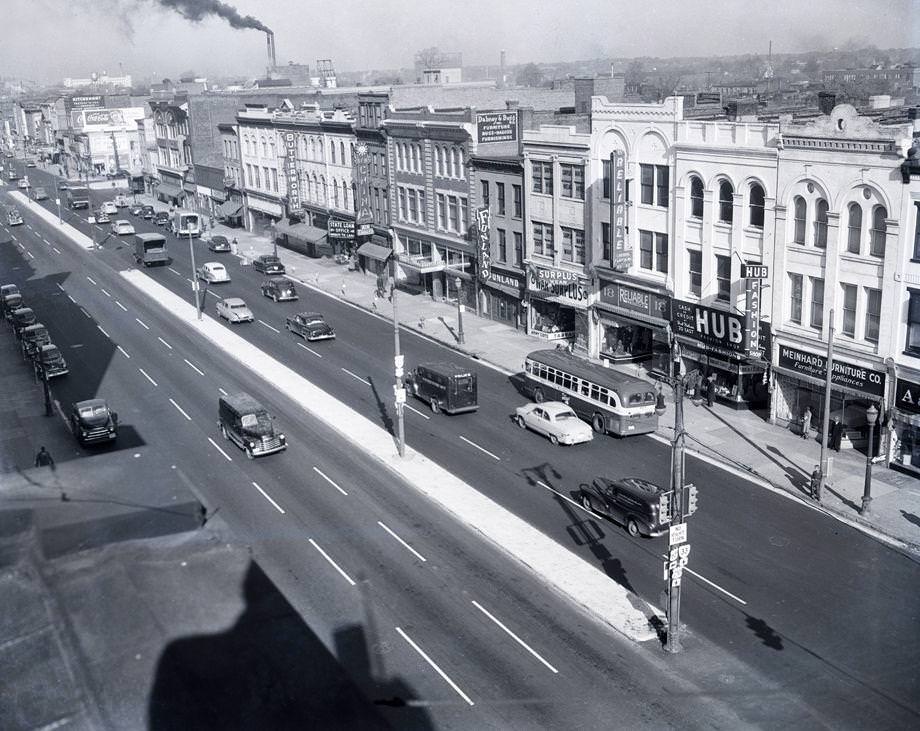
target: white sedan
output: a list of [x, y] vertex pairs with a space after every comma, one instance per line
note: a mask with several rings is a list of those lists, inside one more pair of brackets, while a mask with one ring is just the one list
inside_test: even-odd
[[230, 276], [223, 264], [216, 262], [207, 262], [198, 268], [197, 273], [198, 278], [209, 283], [219, 283], [230, 282]]
[[217, 313], [220, 318], [226, 319], [231, 323], [246, 322], [250, 322], [254, 321], [254, 316], [246, 304], [243, 299], [231, 297], [220, 300], [216, 306]]
[[590, 441], [594, 438], [591, 426], [580, 420], [574, 411], [565, 403], [554, 401], [549, 401], [541, 403], [531, 403], [515, 408], [515, 419], [518, 425], [523, 429], [527, 428], [547, 436], [553, 445], [560, 444], [571, 445]]
[[101, 204], [101, 210], [108, 215], [118, 215], [118, 209], [113, 201], [106, 201]]
[[111, 232], [116, 235], [130, 235], [135, 234], [135, 230], [132, 224], [126, 220], [120, 219], [111, 223]]

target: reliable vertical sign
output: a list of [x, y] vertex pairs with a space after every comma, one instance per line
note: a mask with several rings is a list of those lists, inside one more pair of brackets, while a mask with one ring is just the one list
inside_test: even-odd
[[619, 271], [627, 271], [632, 262], [632, 253], [626, 243], [626, 159], [624, 150], [614, 150], [610, 157], [610, 173], [611, 177], [610, 186], [610, 228], [613, 268]]
[[284, 132], [283, 137], [284, 143], [282, 147], [284, 151], [283, 169], [286, 177], [288, 206], [289, 212], [299, 211], [302, 207], [300, 194], [300, 190], [296, 156], [297, 141], [295, 132]]
[[476, 212], [476, 216], [478, 243], [479, 277], [481, 281], [486, 282], [491, 278], [491, 219], [490, 210], [486, 207], [479, 207]]

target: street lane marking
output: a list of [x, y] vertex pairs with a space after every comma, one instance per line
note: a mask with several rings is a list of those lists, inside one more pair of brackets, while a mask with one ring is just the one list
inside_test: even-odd
[[487, 450], [463, 436], [459, 434], [459, 438], [473, 447], [477, 449], [490, 456], [497, 461], [501, 461], [501, 458], [493, 453]]
[[130, 359], [131, 357], [120, 345], [116, 345], [117, 349], [127, 358]]
[[60, 283], [56, 283], [56, 286], [61, 290], [59, 291], [65, 292], [64, 288], [63, 287]]
[[222, 388], [218, 388], [219, 392], [223, 395], [225, 396], [229, 393]]
[[279, 506], [256, 482], [252, 481], [252, 484], [281, 514], [285, 514], [284, 509]]
[[191, 279], [186, 277], [187, 282], [191, 283], [189, 284], [194, 284], [193, 280]]
[[387, 526], [379, 520], [376, 522], [386, 531], [409, 551], [423, 562], [426, 562], [426, 558], [417, 551]]
[[59, 254], [61, 254], [61, 251], [55, 247], [52, 247], [55, 252]]
[[232, 461], [232, 459], [214, 440], [210, 437], [208, 437], [208, 441], [229, 461]]
[[183, 359], [186, 364], [198, 373], [204, 377], [205, 373], [189, 361], [187, 359]]
[[351, 586], [355, 586], [356, 582], [342, 569], [338, 566], [326, 552], [311, 538], [309, 541], [313, 546], [338, 572]]
[[280, 333], [280, 330], [279, 330], [260, 319], [259, 318], [258, 322], [269, 329], [275, 332], [276, 333]]
[[147, 380], [156, 387], [157, 386], [158, 386], [157, 382], [148, 374], [143, 369], [139, 367], [138, 369], [142, 375], [144, 375]]
[[[692, 570], [684, 566], [684, 570], [697, 578], [723, 593], [743, 605], [747, 605], [747, 602], [743, 600], [739, 597], [729, 592], [723, 588]], [[662, 557], [667, 560], [667, 555]]]
[[82, 307], [80, 307], [81, 310], [86, 317], [91, 319], [91, 315]]
[[158, 340], [165, 345], [168, 349], [172, 350], [173, 348], [170, 344], [165, 341], [165, 340], [158, 336]]
[[186, 419], [190, 421], [192, 420], [190, 416], [171, 398], [168, 399], [174, 406]]
[[221, 299], [221, 295], [217, 294], [210, 290], [206, 290], [206, 293], [218, 299]]
[[314, 466], [313, 470], [328, 482], [334, 487], [342, 494], [346, 496], [349, 494], [318, 468]]
[[177, 275], [182, 276], [180, 272], [171, 267], [168, 267], [169, 271], [170, 271]]
[[144, 323], [144, 322], [137, 318], [134, 319], [143, 327], [147, 330], [151, 329]]
[[123, 305], [117, 300], [115, 300], [115, 304], [119, 307], [124, 311], [126, 312], [128, 311], [126, 307]]
[[462, 697], [471, 707], [474, 703], [454, 682], [403, 630], [399, 627], [394, 628], [438, 674], [454, 689], [456, 693]]
[[528, 645], [511, 630], [507, 627], [499, 620], [489, 612], [480, 604], [476, 600], [472, 600], [472, 604], [483, 613], [517, 642], [529, 652], [552, 672], [558, 674], [558, 670], [548, 662], [538, 653]]
[[305, 344], [298, 342], [297, 345], [313, 354], [314, 355], [322, 359], [323, 355], [305, 345]]
[[536, 483], [537, 484], [554, 493], [554, 494], [570, 503], [592, 517], [596, 517], [594, 513], [586, 509], [578, 502], [570, 498], [570, 497], [559, 492], [541, 480], [537, 480]]
[[43, 235], [41, 238], [44, 243], [49, 246], [52, 246], [51, 242], [47, 240]]
[[103, 288], [100, 288], [101, 292], [106, 296], [111, 298], [111, 294]]
[[33, 259], [35, 258], [34, 255], [29, 251], [24, 252], [31, 258]]
[[97, 327], [99, 330], [105, 337], [110, 338], [109, 334], [102, 328], [102, 326], [97, 324]]
[[97, 282], [90, 277], [91, 276], [86, 275], [86, 279], [96, 286]]
[[405, 408], [406, 408], [412, 411], [427, 420], [430, 420], [430, 417], [426, 414], [416, 409], [408, 404], [404, 404]]
[[354, 373], [348, 369], [342, 367], [341, 370], [354, 378], [358, 380], [366, 385], [371, 386], [370, 382], [359, 376]]

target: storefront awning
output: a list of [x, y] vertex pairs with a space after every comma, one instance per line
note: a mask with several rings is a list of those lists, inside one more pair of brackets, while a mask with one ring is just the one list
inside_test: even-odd
[[[798, 371], [777, 365], [773, 366], [774, 372], [809, 384], [820, 390], [824, 389], [826, 385], [825, 380], [804, 374]], [[862, 390], [852, 388], [833, 382], [831, 391], [845, 394], [861, 400], [877, 401], [881, 398], [874, 394], [868, 393]]]
[[166, 182], [161, 182], [156, 191], [157, 195], [160, 195], [173, 198], [177, 198], [183, 195], [183, 191], [179, 186]]
[[443, 271], [446, 267], [446, 263], [442, 260], [433, 260], [432, 257], [428, 257], [404, 254], [399, 255], [399, 264], [404, 267], [411, 269], [421, 274], [434, 273]]
[[357, 249], [357, 254], [363, 256], [380, 261], [386, 261], [392, 253], [392, 249], [370, 242], [366, 242]]
[[662, 329], [669, 327], [669, 322], [665, 319], [647, 315], [633, 310], [603, 303], [596, 303], [595, 306], [599, 316], [603, 318], [607, 312], [619, 318], [651, 326]]
[[323, 239], [328, 232], [305, 223], [300, 223], [292, 224], [282, 221], [276, 223], [275, 230], [276, 234], [281, 234], [309, 243], [317, 243]]
[[228, 218], [233, 218], [241, 215], [242, 207], [241, 203], [234, 201], [228, 201], [221, 204], [218, 208], [218, 214], [223, 217]]
[[523, 296], [523, 289], [519, 286], [516, 287], [490, 279], [481, 283], [485, 287], [502, 292], [509, 295], [514, 298], [521, 299]]

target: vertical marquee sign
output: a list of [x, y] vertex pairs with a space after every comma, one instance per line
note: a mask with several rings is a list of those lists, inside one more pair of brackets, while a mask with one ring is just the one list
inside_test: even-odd
[[367, 144], [362, 142], [355, 147], [355, 168], [354, 175], [356, 183], [356, 220], [358, 236], [369, 236], [373, 234], [373, 214], [371, 208], [370, 175], [370, 156]]
[[486, 207], [477, 208], [476, 214], [477, 230], [479, 246], [478, 245], [479, 261], [479, 276], [481, 281], [486, 282], [491, 278], [491, 218], [489, 209]]
[[301, 203], [299, 181], [296, 157], [296, 136], [294, 132], [283, 132], [284, 143], [282, 147], [284, 154], [283, 168], [285, 173], [288, 194], [287, 196], [289, 212], [299, 211], [302, 207]]
[[615, 150], [611, 153], [610, 160], [611, 190], [610, 203], [612, 262], [613, 268], [622, 271], [627, 271], [632, 261], [632, 253], [626, 246], [626, 169], [625, 152], [621, 150]]
[[745, 351], [749, 357], [759, 357], [762, 353], [760, 348], [761, 324], [761, 297], [762, 285], [761, 280], [769, 276], [768, 267], [764, 265], [745, 263], [741, 270], [745, 285], [746, 306], [745, 313]]

